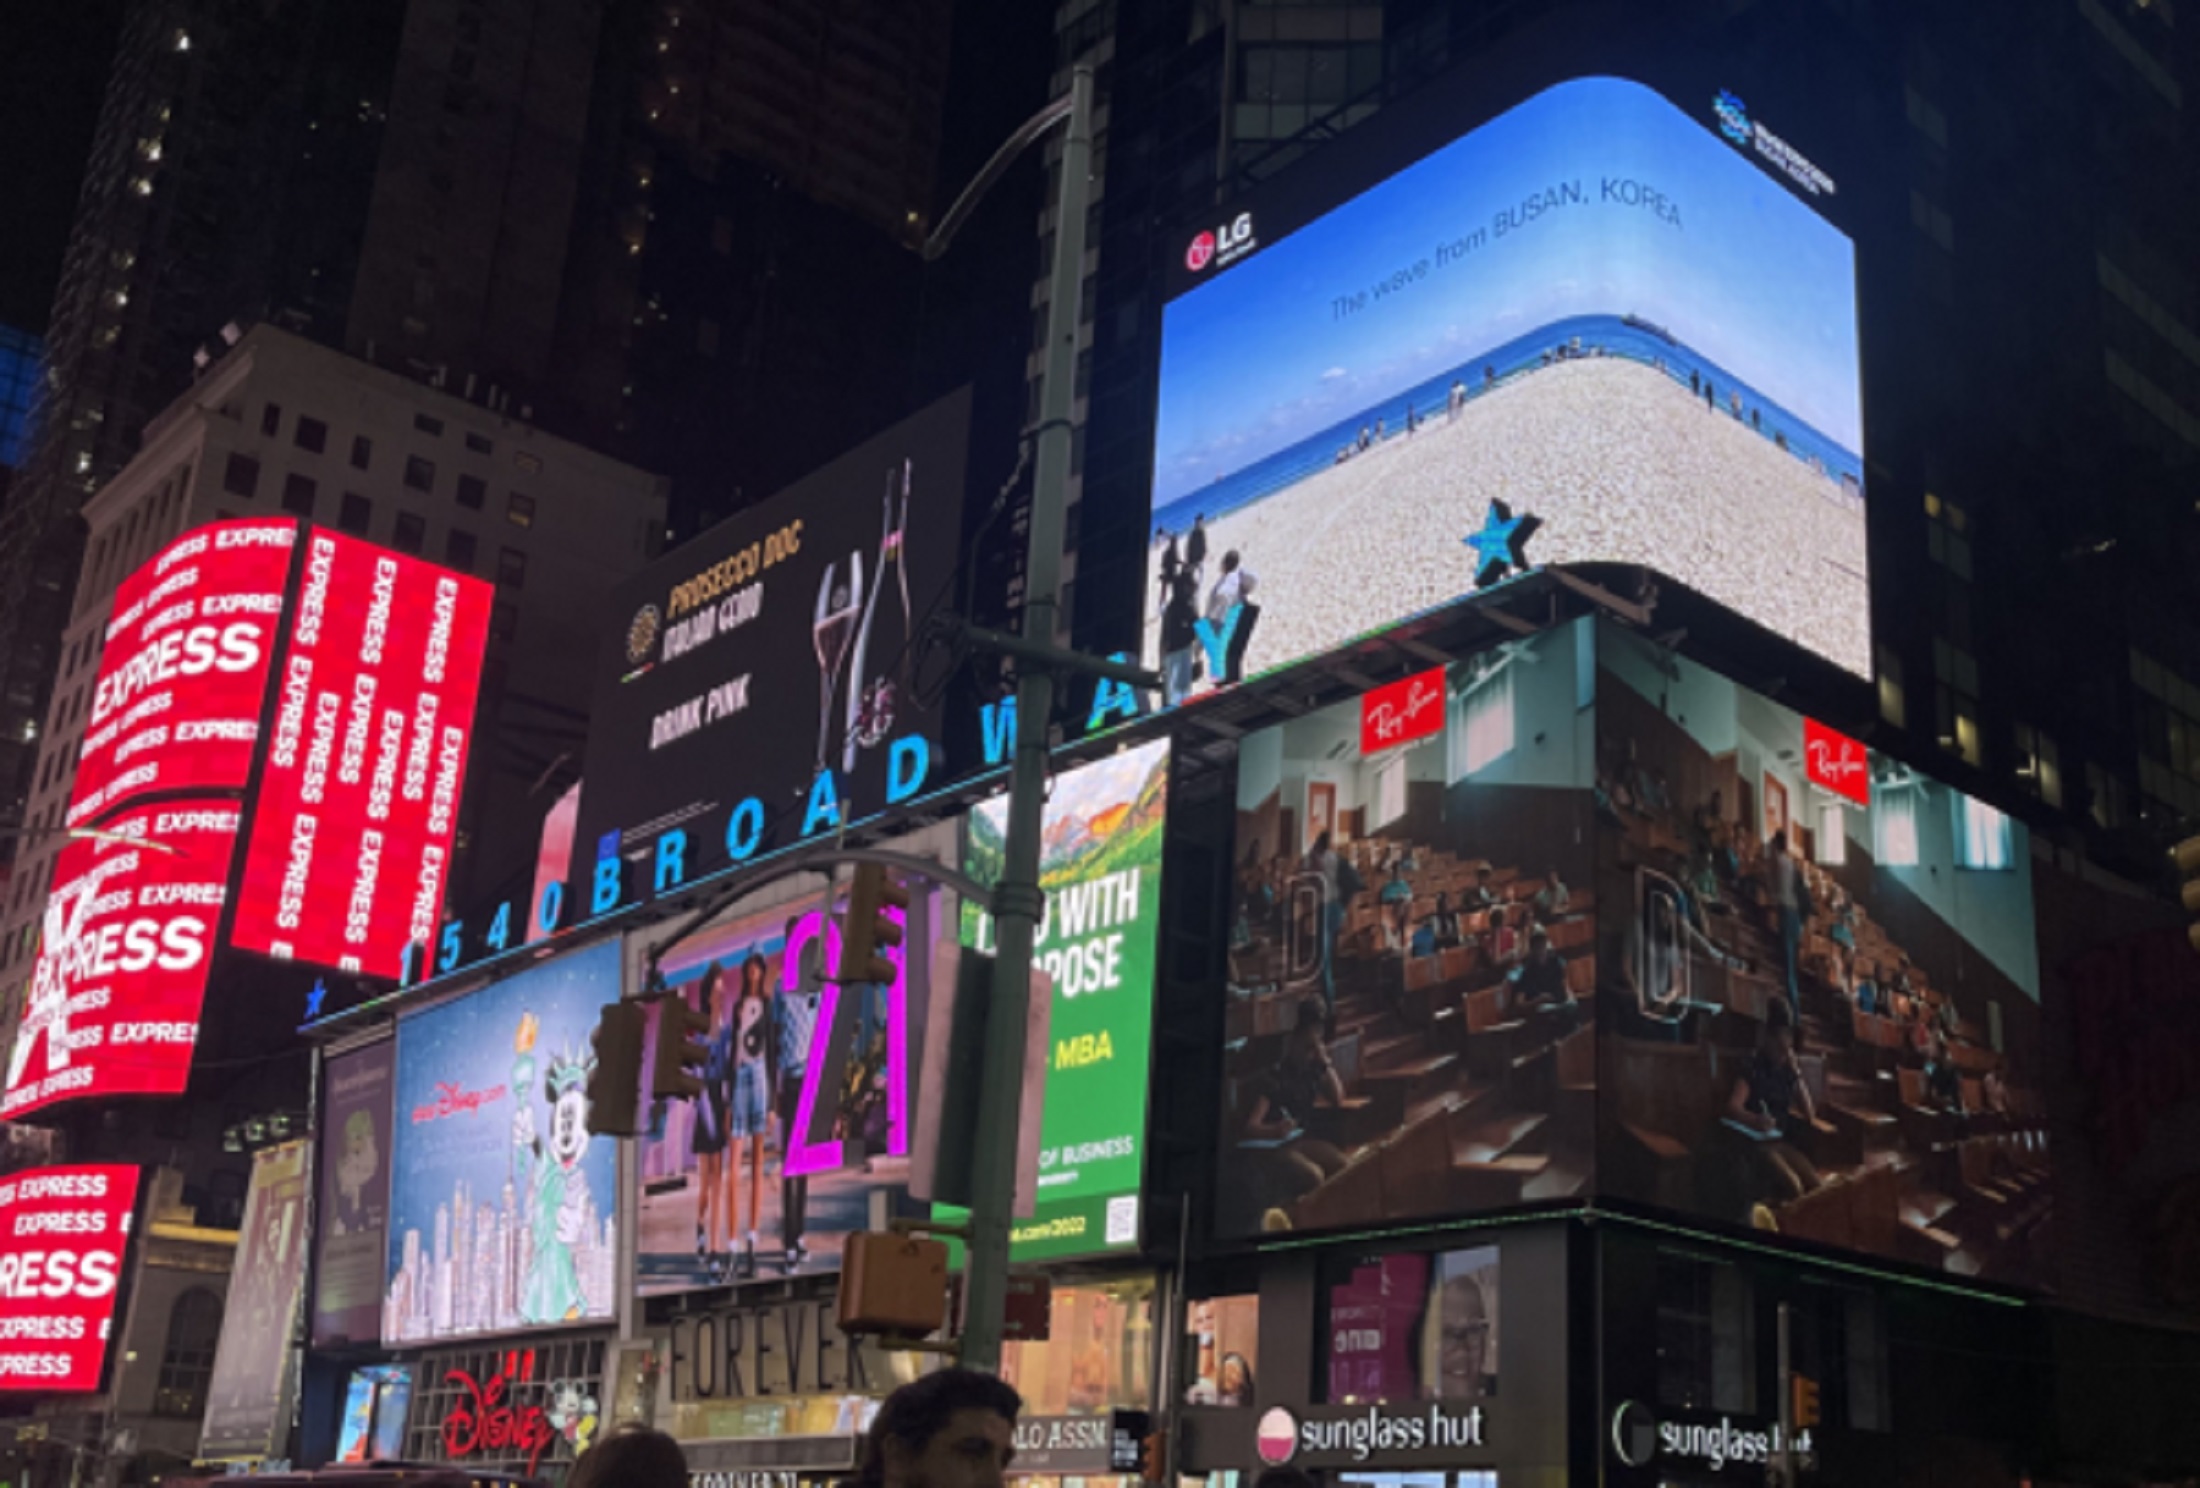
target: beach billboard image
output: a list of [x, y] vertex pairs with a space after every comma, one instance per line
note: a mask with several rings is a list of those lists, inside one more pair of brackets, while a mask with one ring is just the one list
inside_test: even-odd
[[1203, 231], [1185, 252], [1192, 283], [1163, 312], [1144, 614], [1144, 659], [1162, 672], [1171, 704], [1332, 649], [1537, 565], [1617, 563], [1649, 567], [1858, 675], [1869, 674], [1870, 648], [1854, 252], [1850, 240], [1771, 175], [1645, 85], [1590, 76], [1552, 86], [1296, 230], [1268, 241], [1251, 214], [1232, 219], [1227, 254]]

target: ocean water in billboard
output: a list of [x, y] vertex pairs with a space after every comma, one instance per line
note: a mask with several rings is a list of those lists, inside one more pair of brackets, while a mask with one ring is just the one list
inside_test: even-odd
[[2037, 1280], [2049, 1246], [2042, 1031], [2029, 838], [2023, 825], [1994, 808], [1616, 625], [1599, 633], [1597, 812], [1603, 1067], [1616, 1082], [1600, 1103], [1600, 1171], [1608, 1191], [1802, 1239], [2009, 1281]]
[[[1040, 877], [1049, 902], [1034, 944], [1034, 963], [1051, 977], [1050, 1042], [1034, 1215], [1012, 1229], [1012, 1255], [1019, 1260], [1133, 1248], [1139, 1243], [1163, 840], [1170, 758], [1167, 740], [1160, 740], [1067, 770], [1052, 781], [1043, 819]], [[1006, 801], [999, 798], [974, 808], [967, 821], [966, 871], [983, 884], [998, 877], [1006, 832]], [[989, 953], [994, 946], [991, 917], [965, 905], [963, 943]]]
[[1286, 236], [1259, 246], [1174, 299], [1164, 311], [1143, 655], [1171, 678], [1170, 701], [1316, 654], [1458, 598], [1507, 570], [1490, 562], [1646, 564], [1861, 676], [1870, 656], [1854, 255], [1849, 240], [1753, 162], [1645, 86], [1595, 76], [1550, 88]]
[[1594, 628], [1579, 622], [1452, 663], [1431, 677], [1436, 717], [1396, 734], [1397, 689], [1384, 688], [1248, 737], [1241, 746], [1228, 997], [1218, 1228], [1224, 1235], [1361, 1226], [1566, 1197], [1587, 1188], [1593, 1168], [1595, 934], [1591, 893], [1590, 774]]
[[390, 1346], [607, 1319], [613, 1315], [616, 1268], [616, 1140], [589, 1134], [587, 1080], [595, 1062], [591, 1040], [601, 1006], [621, 996], [621, 949], [614, 941], [577, 950], [401, 1019], [398, 1027], [394, 1146], [381, 1337]]
[[898, 1203], [908, 1181], [912, 1057], [921, 1048], [932, 966], [931, 948], [944, 929], [942, 895], [914, 885], [912, 905], [900, 915], [904, 943], [884, 953], [897, 969], [891, 984], [842, 985], [804, 974], [816, 957], [826, 969], [838, 964], [840, 929], [815, 893], [736, 911], [666, 950], [658, 968], [669, 988], [711, 1019], [703, 1094], [698, 1100], [661, 1103], [639, 1148], [637, 1284], [644, 1295], [691, 1289], [730, 1280], [837, 1270], [846, 1234], [869, 1226], [874, 1193]]

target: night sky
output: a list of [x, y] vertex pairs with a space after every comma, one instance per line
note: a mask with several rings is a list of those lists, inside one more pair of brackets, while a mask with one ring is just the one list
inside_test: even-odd
[[7, 205], [6, 228], [0, 235], [0, 323], [41, 334], [45, 328], [125, 0], [72, 0], [68, 3], [21, 6], [8, 29], [8, 45], [0, 50], [0, 182]]

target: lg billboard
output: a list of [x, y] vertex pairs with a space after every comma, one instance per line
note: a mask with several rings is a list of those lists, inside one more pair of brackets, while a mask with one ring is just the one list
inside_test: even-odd
[[238, 520], [194, 528], [154, 556], [119, 585], [100, 663], [23, 1021], [8, 1064], [0, 1117], [14, 1119], [60, 1098], [176, 1093], [185, 1087], [212, 960], [225, 946], [395, 978], [408, 940], [428, 939], [440, 912], [484, 649], [491, 586], [421, 561], [286, 520]]
[[1144, 657], [1170, 679], [1170, 702], [1328, 650], [1460, 597], [1527, 564], [1621, 563], [1652, 568], [1860, 676], [1870, 663], [1855, 266], [1851, 241], [1757, 163], [1649, 88], [1613, 77], [1584, 77], [1547, 89], [1293, 231], [1265, 235], [1258, 209], [1191, 226], [1163, 321], [1144, 613]]

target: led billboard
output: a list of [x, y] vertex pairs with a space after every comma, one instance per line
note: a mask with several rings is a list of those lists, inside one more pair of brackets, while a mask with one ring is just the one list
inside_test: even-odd
[[1621, 627], [1599, 631], [1597, 806], [1602, 1052], [1600, 1179], [1607, 1193], [1967, 1275], [2039, 1281], [2050, 1240], [2042, 1040], [2030, 846], [2025, 826], [2000, 811]]
[[229, 940], [240, 949], [385, 977], [398, 976], [406, 943], [427, 944], [436, 935], [469, 749], [493, 590], [482, 581], [323, 529], [307, 535], [243, 872], [243, 889]]
[[94, 1391], [100, 1388], [138, 1187], [139, 1169], [130, 1166], [98, 1165], [30, 1169], [0, 1178], [0, 1391]]
[[1596, 976], [1591, 853], [1594, 627], [1576, 621], [1248, 736], [1240, 747], [1216, 1229], [1224, 1236], [1368, 1226], [1569, 1197], [1593, 1179], [1596, 1066], [1591, 996]]
[[[841, 930], [817, 893], [766, 892], [737, 904], [731, 914], [664, 950], [658, 968], [667, 986], [710, 1020], [703, 1095], [694, 1101], [661, 1102], [638, 1149], [637, 1285], [644, 1294], [684, 1290], [729, 1280], [837, 1270], [846, 1234], [869, 1227], [874, 1194], [899, 1204], [909, 1179], [915, 1062], [923, 1044], [935, 967], [933, 950], [953, 929], [946, 894], [911, 882], [912, 903], [899, 917], [905, 940], [884, 953], [897, 972], [889, 984], [844, 985], [803, 976], [806, 958], [837, 966]], [[901, 839], [893, 847], [928, 857], [922, 839]]]
[[[1158, 740], [1068, 770], [1052, 780], [1043, 818], [1040, 879], [1047, 896], [1045, 915], [1034, 941], [1034, 964], [1051, 978], [1050, 1046], [1039, 1146], [1035, 1213], [1012, 1227], [1012, 1257], [1021, 1260], [1134, 1248], [1139, 1242], [1164, 836], [1170, 757], [1167, 740]], [[1007, 800], [998, 798], [976, 808], [967, 819], [965, 869], [983, 884], [998, 879], [1006, 832]], [[964, 942], [988, 953], [994, 948], [991, 918], [965, 905]]]
[[23, 1016], [9, 1058], [0, 1117], [12, 1120], [56, 1101], [75, 1098], [178, 1093], [186, 1087], [240, 818], [235, 799], [170, 799], [130, 806], [70, 842], [59, 852]]
[[598, 861], [644, 853], [656, 839], [676, 831], [683, 877], [867, 816], [918, 792], [932, 773], [940, 750], [940, 711], [919, 701], [912, 686], [916, 636], [959, 568], [969, 398], [960, 392], [884, 432], [771, 499], [700, 536], [621, 587], [601, 657], [580, 802], [576, 879], [587, 880]]
[[392, 1147], [394, 1042], [384, 1039], [365, 1047], [330, 1056], [325, 1063], [317, 1179], [314, 1285], [311, 1323], [313, 1343], [322, 1347], [364, 1343], [379, 1337]]
[[601, 1006], [620, 997], [621, 947], [612, 941], [572, 952], [400, 1019], [397, 1034], [394, 1135], [381, 1337], [390, 1346], [610, 1319], [616, 1283], [616, 1140], [589, 1133], [587, 1082], [594, 1065], [592, 1038]]
[[241, 790], [248, 782], [298, 528], [296, 522], [239, 520], [199, 527], [174, 541], [123, 580], [116, 590], [66, 816], [67, 826], [82, 826], [144, 792]]
[[1455, 599], [1526, 564], [1611, 562], [1651, 567], [1861, 676], [1870, 658], [1854, 255], [1849, 240], [1757, 165], [1645, 86], [1591, 76], [1549, 88], [1289, 234], [1266, 239], [1252, 210], [1194, 238], [1163, 320], [1144, 614], [1144, 658], [1165, 674], [1171, 703], [1323, 651]]

